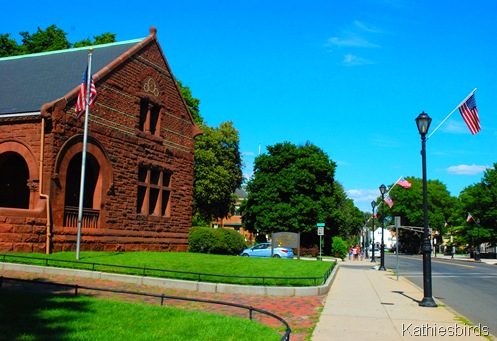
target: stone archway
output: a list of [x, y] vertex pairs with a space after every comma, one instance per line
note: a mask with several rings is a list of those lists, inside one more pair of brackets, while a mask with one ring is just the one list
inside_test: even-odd
[[[81, 170], [83, 143], [83, 138], [81, 134], [73, 137], [66, 142], [58, 154], [55, 169], [55, 180], [56, 185], [54, 189], [53, 199], [54, 215], [54, 224], [66, 227], [76, 227], [77, 225], [81, 174]], [[83, 228], [100, 228], [105, 227], [105, 220], [106, 212], [102, 209], [106, 198], [113, 186], [113, 175], [109, 159], [103, 147], [96, 139], [89, 136], [87, 146], [84, 195], [83, 202]]]
[[19, 141], [8, 141], [0, 142], [0, 207], [18, 208], [25, 209], [34, 209], [38, 202], [39, 196], [35, 195], [38, 190], [37, 182], [39, 179], [39, 173], [34, 155], [27, 146]]

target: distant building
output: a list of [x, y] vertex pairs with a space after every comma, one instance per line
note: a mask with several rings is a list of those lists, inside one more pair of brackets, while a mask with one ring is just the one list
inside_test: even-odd
[[[92, 73], [98, 96], [89, 116], [82, 226], [81, 250], [130, 251], [146, 250], [161, 251], [186, 251], [192, 212], [194, 137], [202, 132], [195, 124], [157, 39], [155, 28], [150, 28], [150, 35], [142, 39], [93, 47]], [[46, 252], [75, 250], [76, 243], [83, 143], [85, 117], [77, 118], [75, 112], [76, 101], [88, 61], [88, 47], [0, 59], [0, 205], [0, 251], [31, 252]]]
[[238, 198], [236, 203], [233, 207], [229, 215], [225, 218], [214, 221], [211, 225], [215, 228], [221, 227], [222, 228], [229, 228], [234, 230], [240, 233], [244, 236], [245, 240], [252, 244], [254, 241], [254, 237], [252, 233], [246, 230], [242, 227], [242, 223], [240, 207], [241, 203], [247, 198], [247, 194], [242, 188], [235, 190], [235, 194]]

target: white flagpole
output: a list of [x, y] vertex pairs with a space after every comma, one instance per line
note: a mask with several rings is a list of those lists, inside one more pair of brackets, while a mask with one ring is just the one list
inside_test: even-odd
[[77, 230], [77, 240], [76, 259], [79, 260], [80, 258], [81, 231], [82, 229], [83, 206], [84, 196], [85, 181], [86, 159], [88, 132], [89, 110], [89, 104], [91, 93], [91, 82], [92, 78], [91, 69], [92, 54], [93, 48], [90, 48], [88, 58], [87, 82], [86, 85], [87, 91], [86, 95], [85, 112], [84, 134], [83, 141], [82, 161], [81, 168], [80, 192], [79, 201], [78, 213]]
[[452, 110], [449, 114], [433, 131], [426, 139], [427, 140], [431, 137], [446, 120], [459, 108], [462, 104], [466, 102], [468, 98], [472, 96], [477, 89], [476, 87], [458, 106]]
[[388, 189], [387, 195], [389, 195], [390, 191], [396, 186], [398, 181], [401, 181], [399, 180], [403, 177], [401, 175], [399, 178], [389, 190]]

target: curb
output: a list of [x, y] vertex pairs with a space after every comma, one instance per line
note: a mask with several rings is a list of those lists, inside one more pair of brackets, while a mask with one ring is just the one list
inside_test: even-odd
[[59, 275], [79, 277], [112, 281], [152, 286], [169, 289], [180, 289], [201, 292], [228, 294], [247, 294], [252, 295], [302, 297], [309, 296], [317, 296], [326, 295], [329, 291], [334, 280], [339, 267], [337, 263], [329, 277], [323, 285], [307, 287], [278, 287], [237, 285], [221, 283], [199, 282], [151, 277], [134, 276], [96, 271], [82, 270], [21, 264], [0, 262], [0, 270], [22, 271], [27, 272], [51, 275]]

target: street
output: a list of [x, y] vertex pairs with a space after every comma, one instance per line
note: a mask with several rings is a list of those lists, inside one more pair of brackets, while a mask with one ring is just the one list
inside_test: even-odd
[[[460, 261], [456, 259], [447, 259], [432, 257], [432, 287], [433, 297], [454, 310], [456, 314], [466, 318], [476, 325], [480, 324], [488, 327], [492, 335], [497, 335], [497, 306], [494, 301], [497, 293], [497, 266], [481, 263]], [[408, 256], [399, 254], [399, 274], [423, 289], [423, 264], [421, 255]], [[388, 270], [397, 271], [397, 255], [385, 254], [385, 265]]]

